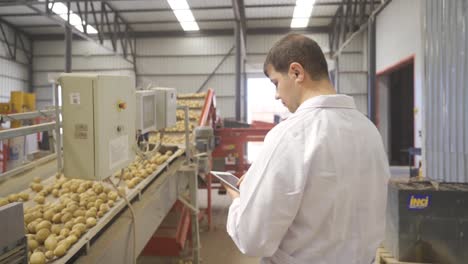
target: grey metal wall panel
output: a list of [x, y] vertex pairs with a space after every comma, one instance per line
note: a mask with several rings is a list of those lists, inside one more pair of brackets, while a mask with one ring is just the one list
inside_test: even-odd
[[235, 117], [235, 107], [231, 107], [235, 105], [235, 97], [221, 97], [216, 99], [218, 100], [216, 101], [217, 105], [217, 109], [221, 117], [225, 118], [230, 117], [230, 118]]
[[367, 95], [367, 74], [359, 73], [355, 74], [345, 73], [347, 74], [341, 73], [339, 76], [339, 81], [340, 85], [339, 89], [340, 93], [352, 95], [353, 94]]
[[232, 48], [235, 39], [231, 36], [214, 36], [212, 37], [181, 37], [159, 38], [145, 38], [137, 40], [137, 53], [139, 56], [152, 55], [197, 55], [220, 54], [225, 54]]
[[[176, 88], [178, 93], [191, 93], [197, 90], [207, 78], [207, 76], [182, 76], [174, 77], [172, 76], [144, 77], [141, 76], [137, 78], [138, 87], [143, 88], [148, 87], [148, 85], [153, 85], [165, 87], [172, 87]], [[234, 73], [230, 75], [216, 75], [211, 78], [207, 83], [202, 91], [206, 91], [208, 87], [215, 90], [217, 96], [234, 96], [235, 94], [234, 83], [235, 85], [235, 78]]]
[[364, 56], [360, 53], [355, 53], [347, 54], [349, 53], [345, 53], [341, 55], [340, 56], [339, 63], [339, 67], [340, 71], [361, 71], [365, 70], [364, 65]]
[[[224, 56], [191, 57], [179, 56], [181, 57], [171, 57], [149, 58], [141, 57], [137, 59], [137, 64], [138, 74], [163, 74], [167, 75], [174, 74], [205, 74], [208, 76], [222, 60]], [[234, 56], [230, 56], [218, 69], [217, 73], [234, 73]]]
[[[112, 70], [119, 69], [133, 69], [132, 63], [122, 59], [123, 58], [117, 55], [115, 56], [87, 56], [83, 57], [73, 56], [72, 59], [72, 66], [73, 70], [90, 70], [97, 69], [95, 70], [108, 69]], [[56, 71], [64, 68], [65, 63], [65, 59], [63, 55], [59, 57], [36, 57], [33, 62], [34, 69], [42, 71]]]
[[468, 170], [467, 166], [468, 158], [468, 94], [467, 90], [468, 76], [468, 44], [467, 40], [468, 10], [468, 2], [461, 0], [430, 0], [425, 2], [425, 17], [424, 21], [426, 31], [425, 56], [426, 60], [425, 67], [425, 87], [427, 91], [424, 97], [424, 113], [426, 137], [424, 142], [427, 162], [426, 168], [427, 176], [441, 181], [454, 182], [468, 182]]

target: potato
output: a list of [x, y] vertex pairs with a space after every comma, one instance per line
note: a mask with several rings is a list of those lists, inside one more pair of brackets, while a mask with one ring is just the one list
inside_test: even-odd
[[99, 209], [99, 210], [104, 212], [105, 213], [109, 211], [109, 206], [106, 204], [102, 204]]
[[59, 197], [59, 190], [57, 189], [53, 189], [52, 192], [51, 192], [54, 197], [57, 198]]
[[73, 214], [74, 217], [85, 216], [85, 211], [81, 209], [77, 209], [79, 210], [76, 210]]
[[86, 218], [84, 216], [80, 216], [74, 219], [74, 221], [75, 225], [79, 223], [86, 224]]
[[68, 237], [67, 236], [69, 235], [70, 231], [70, 229], [66, 228], [64, 228], [60, 230], [60, 236]]
[[103, 186], [99, 184], [95, 183], [93, 186], [93, 189], [96, 194], [101, 194], [99, 193], [103, 192]]
[[58, 245], [57, 246], [54, 251], [55, 252], [53, 252], [55, 256], [60, 257], [64, 256], [66, 252], [69, 247], [69, 246], [68, 242], [64, 242], [66, 243], [62, 243]]
[[129, 180], [131, 181], [126, 181], [128, 188], [133, 189], [135, 186], [135, 182], [132, 181], [134, 180]]
[[29, 251], [33, 251], [37, 248], [39, 247], [39, 243], [36, 240], [32, 239], [28, 239], [28, 247]]
[[104, 202], [103, 200], [99, 199], [98, 198], [95, 202], [95, 207], [99, 208]]
[[5, 205], [9, 204], [9, 202], [7, 198], [0, 198], [0, 207]]
[[69, 186], [71, 192], [77, 192], [77, 191], [79, 187], [79, 185], [75, 183], [73, 184], [71, 184], [70, 187]]
[[46, 228], [44, 229], [48, 229], [50, 230], [52, 224], [50, 224], [52, 223], [46, 220], [44, 220], [40, 222], [36, 227], [37, 230], [43, 229]]
[[8, 196], [8, 200], [10, 203], [18, 201], [19, 197], [19, 195], [17, 194], [11, 194]]
[[52, 222], [58, 224], [56, 223], [60, 223], [62, 222], [61, 220], [62, 214], [60, 213], [55, 214], [52, 218]]
[[45, 197], [41, 195], [36, 195], [34, 199], [35, 202], [39, 204], [44, 204], [45, 200]]
[[83, 193], [87, 190], [83, 187], [81, 185], [77, 190], [76, 192], [81, 194], [82, 193]]
[[54, 234], [59, 235], [62, 229], [62, 226], [58, 224], [53, 224], [51, 227], [51, 232]]
[[71, 230], [74, 225], [73, 221], [67, 221], [69, 222], [65, 223], [64, 228], [66, 228], [70, 230]]
[[71, 245], [75, 243], [76, 243], [76, 242], [78, 239], [78, 237], [74, 235], [69, 235], [65, 240]]
[[39, 177], [34, 177], [33, 180], [34, 183], [39, 183], [43, 180]]
[[66, 238], [64, 237], [66, 236], [60, 235], [58, 237], [57, 235], [57, 240], [59, 243]]
[[27, 213], [25, 214], [24, 215], [24, 221], [27, 225], [28, 224], [34, 220], [35, 219], [33, 214], [31, 213]]
[[107, 194], [112, 190], [108, 187], [103, 187], [103, 192]]
[[20, 193], [19, 192], [19, 197], [24, 201], [28, 201], [29, 199], [29, 194], [24, 192]]
[[109, 208], [113, 207], [115, 202], [113, 200], [109, 200], [107, 204], [109, 207]]
[[50, 236], [45, 240], [44, 244], [47, 250], [48, 249], [49, 251], [53, 251], [57, 246], [58, 241], [57, 240], [55, 236], [52, 235]]
[[31, 255], [30, 260], [30, 264], [44, 264], [46, 261], [45, 255], [41, 252], [35, 252]]
[[98, 213], [97, 211], [97, 217], [100, 218], [104, 215], [104, 212], [103, 211], [99, 211]]
[[118, 197], [118, 194], [116, 193], [117, 192], [111, 191], [107, 194], [108, 199], [111, 200], [115, 201]]
[[71, 220], [72, 219], [72, 215], [71, 214], [67, 212], [68, 213], [64, 213], [61, 218], [61, 222], [64, 223], [65, 223]]
[[97, 211], [93, 210], [88, 210], [87, 212], [86, 210], [85, 217], [87, 218], [92, 217], [96, 217]]
[[97, 221], [96, 218], [92, 217], [90, 217], [86, 219], [86, 225], [89, 229], [90, 228], [96, 225]]
[[73, 226], [72, 231], [77, 230], [78, 230], [82, 233], [84, 233], [86, 230], [86, 224], [85, 226], [86, 221], [85, 219], [85, 223], [78, 223]]
[[50, 250], [45, 253], [45, 257], [48, 259], [50, 259], [54, 258], [54, 254], [53, 251]]
[[98, 197], [100, 199], [104, 202], [107, 202], [108, 197], [106, 193], [103, 192], [99, 194]]
[[45, 211], [43, 215], [43, 217], [45, 220], [52, 221], [53, 217], [55, 214], [54, 210], [50, 210], [52, 209]]
[[36, 219], [41, 218], [43, 217], [43, 213], [39, 210], [37, 210], [32, 213], [35, 220]]
[[78, 238], [81, 237], [82, 233], [79, 229], [75, 229], [71, 231], [69, 235], [69, 236], [73, 236], [72, 235]]
[[40, 192], [43, 188], [43, 185], [38, 183], [32, 183], [30, 186], [32, 190], [36, 192]]
[[66, 209], [72, 210], [70, 211], [73, 212], [77, 210], [78, 208], [79, 207], [77, 202], [73, 201], [74, 202], [71, 202], [66, 205]]
[[39, 243], [43, 243], [47, 238], [50, 234], [50, 230], [45, 228], [38, 230], [36, 234], [36, 239]]

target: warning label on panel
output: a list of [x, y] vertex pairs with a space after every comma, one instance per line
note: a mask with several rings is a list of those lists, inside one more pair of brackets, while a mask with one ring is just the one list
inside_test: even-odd
[[75, 104], [79, 105], [80, 103], [80, 93], [70, 93], [70, 104], [74, 105]]
[[124, 135], [111, 140], [110, 139], [109, 146], [109, 165], [110, 169], [112, 169], [128, 159], [128, 136]]
[[88, 128], [87, 124], [76, 124], [75, 127], [75, 132], [74, 134], [76, 139], [87, 139], [88, 137]]

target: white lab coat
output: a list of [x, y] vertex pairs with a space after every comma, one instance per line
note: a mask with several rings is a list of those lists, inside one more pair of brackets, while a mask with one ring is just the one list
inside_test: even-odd
[[262, 257], [261, 264], [370, 264], [374, 257], [376, 250], [384, 235], [387, 183], [389, 176], [389, 166], [380, 135], [374, 125], [361, 113], [355, 107], [354, 101], [351, 97], [343, 95], [327, 95], [312, 98], [304, 102], [294, 114], [271, 130], [265, 138], [264, 147], [248, 171], [240, 188], [240, 198], [235, 198], [229, 209], [227, 231], [237, 246], [246, 255]]

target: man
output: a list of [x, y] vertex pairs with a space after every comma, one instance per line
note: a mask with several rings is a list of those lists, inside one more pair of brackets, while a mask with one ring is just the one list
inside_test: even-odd
[[246, 174], [240, 186], [240, 195], [228, 188], [233, 201], [229, 211], [227, 230], [235, 243], [244, 254], [261, 257], [261, 264], [370, 264], [384, 235], [387, 184], [389, 173], [388, 162], [380, 136], [375, 126], [361, 113], [356, 109], [353, 99], [345, 95], [337, 95], [328, 77], [328, 68], [324, 55], [316, 42], [302, 35], [291, 34], [278, 41], [271, 49], [264, 64], [265, 73], [275, 85], [277, 90], [276, 97], [288, 108], [292, 115], [272, 129], [266, 136], [263, 149]]

